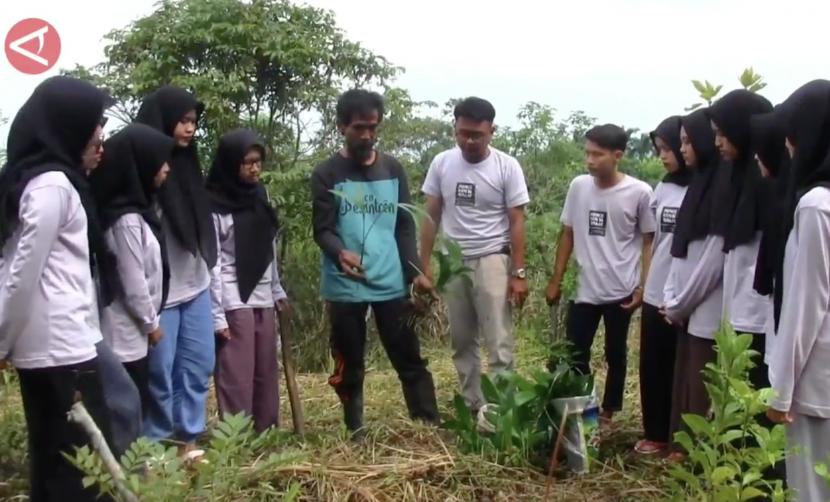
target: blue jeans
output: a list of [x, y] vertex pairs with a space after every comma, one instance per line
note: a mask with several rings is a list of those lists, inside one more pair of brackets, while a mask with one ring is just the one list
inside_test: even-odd
[[193, 441], [204, 432], [206, 421], [206, 405], [209, 388], [209, 381], [215, 365], [215, 343], [209, 291], [205, 290], [191, 301], [163, 310], [160, 323], [163, 334], [160, 343], [149, 350], [149, 389], [151, 397], [144, 423], [144, 435], [153, 440], [174, 439], [187, 442]]

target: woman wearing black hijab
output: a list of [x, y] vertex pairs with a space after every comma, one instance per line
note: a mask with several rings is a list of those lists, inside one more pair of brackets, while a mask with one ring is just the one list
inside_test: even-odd
[[30, 501], [96, 500], [96, 490], [82, 488], [82, 474], [61, 456], [89, 442], [83, 430], [65, 418], [77, 393], [109, 441], [109, 417], [104, 402], [95, 346], [102, 338], [98, 325], [91, 257], [105, 261], [102, 236], [85, 174], [96, 167], [100, 159], [103, 111], [112, 103], [105, 93], [86, 82], [66, 77], [52, 77], [39, 84], [11, 123], [8, 139], [8, 161], [0, 173], [0, 351], [0, 361], [7, 360], [18, 370], [29, 439], [30, 479]]
[[830, 80], [817, 80], [802, 86], [781, 105], [785, 123], [787, 143], [792, 159], [791, 207], [786, 217], [789, 229], [783, 268], [783, 301], [774, 352], [769, 360], [770, 379], [775, 395], [767, 414], [773, 422], [786, 424], [788, 445], [791, 450], [786, 459], [787, 481], [799, 501], [830, 500], [830, 486], [815, 473], [815, 465], [826, 461], [830, 453], [830, 318]]
[[669, 441], [671, 408], [671, 397], [677, 334], [675, 328], [666, 321], [659, 311], [664, 302], [664, 289], [670, 270], [672, 259], [671, 253], [672, 239], [676, 224], [676, 217], [692, 177], [692, 172], [687, 168], [681, 152], [680, 130], [682, 117], [672, 116], [660, 123], [650, 136], [656, 151], [667, 173], [655, 189], [652, 207], [658, 224], [654, 239], [650, 269], [644, 293], [644, 302], [641, 323], [640, 379], [643, 416], [644, 438], [636, 444], [635, 451], [642, 454], [655, 454], [667, 449]]
[[[686, 164], [694, 173], [677, 216], [676, 227], [671, 246], [672, 262], [665, 288], [663, 311], [667, 321], [679, 329], [672, 390], [671, 437], [683, 426], [682, 415], [688, 413], [705, 415], [709, 408], [709, 399], [704, 383], [702, 371], [706, 364], [714, 360], [714, 337], [720, 327], [722, 306], [723, 238], [715, 234], [713, 222], [716, 218], [712, 210], [719, 161], [714, 142], [714, 135], [705, 110], [698, 110], [681, 119], [681, 152]], [[680, 460], [683, 455], [676, 451], [669, 457], [673, 460]]]
[[155, 192], [165, 180], [169, 172], [168, 162], [174, 146], [174, 140], [151, 127], [141, 124], [130, 124], [105, 142], [105, 153], [101, 168], [95, 171], [90, 178], [107, 244], [116, 257], [122, 292], [109, 303], [101, 306], [101, 324], [105, 339], [129, 374], [141, 395], [142, 409], [145, 410], [149, 401], [148, 364], [148, 346], [157, 344], [161, 337], [159, 315], [162, 306], [166, 282], [169, 276], [162, 251], [161, 225], [155, 207]]
[[768, 310], [768, 301], [754, 290], [755, 271], [762, 233], [762, 205], [770, 203], [763, 200], [761, 192], [762, 175], [756, 161], [751, 144], [750, 121], [753, 116], [771, 112], [773, 107], [768, 100], [748, 90], [740, 89], [727, 94], [710, 107], [708, 114], [715, 130], [716, 145], [724, 162], [722, 168], [724, 181], [717, 211], [717, 234], [724, 236], [724, 277], [723, 318], [728, 321], [736, 332], [753, 334], [752, 349], [760, 353], [761, 357], [750, 372], [750, 380], [757, 389], [769, 387], [766, 364], [762, 361], [765, 350], [765, 332]]
[[791, 207], [787, 199], [789, 176], [789, 158], [785, 148], [785, 125], [779, 106], [773, 112], [752, 117], [751, 126], [752, 147], [763, 176], [760, 188], [760, 197], [763, 202], [761, 216], [762, 235], [755, 273], [754, 286], [757, 293], [768, 298], [767, 303], [767, 322], [765, 331], [766, 343], [764, 358], [767, 364], [774, 348], [775, 332], [779, 318], [782, 295], [783, 255], [787, 237], [783, 232], [784, 216]]
[[164, 337], [149, 353], [150, 387], [151, 398], [144, 426], [144, 434], [152, 440], [174, 439], [184, 443], [183, 453], [190, 454], [195, 448], [195, 439], [204, 432], [206, 421], [206, 405], [210, 377], [214, 367], [215, 347], [212, 324], [210, 292], [210, 269], [216, 264], [216, 248], [215, 233], [194, 139], [196, 125], [204, 107], [190, 92], [175, 86], [163, 86], [147, 97], [140, 108], [136, 121], [150, 126], [164, 133], [176, 141], [170, 162], [170, 175], [158, 194], [163, 232], [170, 272], [169, 290], [161, 316], [160, 324]]
[[212, 280], [214, 323], [218, 344], [215, 380], [217, 399], [221, 415], [244, 412], [253, 418], [255, 430], [260, 431], [279, 424], [279, 370], [276, 351], [277, 337], [274, 308], [284, 310], [288, 308], [287, 295], [282, 287], [274, 257], [274, 242], [278, 228], [276, 215], [259, 180], [265, 156], [265, 147], [253, 130], [237, 129], [222, 135], [207, 183], [212, 201], [219, 253]]

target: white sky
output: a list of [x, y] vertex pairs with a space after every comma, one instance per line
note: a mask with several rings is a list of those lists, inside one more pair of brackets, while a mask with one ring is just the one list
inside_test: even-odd
[[[517, 0], [493, 2], [462, 0], [308, 0], [308, 4], [333, 10], [346, 35], [407, 70], [397, 84], [408, 89], [415, 99], [443, 103], [449, 98], [476, 94], [494, 102], [498, 123], [512, 125], [519, 106], [531, 100], [555, 106], [563, 116], [578, 108], [599, 119], [649, 131], [665, 116], [683, 112], [683, 108], [697, 100], [689, 79], [697, 78], [725, 84], [725, 91], [736, 86], [739, 72], [751, 64], [770, 84], [762, 93], [776, 104], [805, 81], [829, 76], [827, 22], [830, 17], [830, 2], [823, 0], [634, 0], [545, 1]], [[77, 63], [89, 65], [103, 60], [104, 34], [152, 12], [155, 0], [114, 1], [110, 0], [25, 0], [3, 2], [0, 24], [2, 39], [13, 24], [26, 17], [41, 17], [54, 25], [62, 38], [62, 56], [55, 69], [40, 76], [26, 76], [14, 70], [0, 54], [0, 111], [10, 119], [41, 80]], [[5, 142], [8, 126], [0, 127], [0, 137]]]

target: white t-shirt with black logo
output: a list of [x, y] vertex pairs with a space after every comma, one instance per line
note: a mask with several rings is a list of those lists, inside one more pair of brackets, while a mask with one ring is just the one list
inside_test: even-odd
[[574, 301], [598, 305], [616, 302], [626, 298], [633, 293], [640, 280], [643, 234], [655, 232], [656, 226], [655, 218], [651, 208], [653, 192], [648, 184], [627, 175], [617, 185], [603, 190], [597, 186], [592, 176], [583, 174], [572, 181], [566, 199], [561, 218], [562, 223], [573, 228], [574, 238], [574, 253], [579, 269], [579, 287]]
[[443, 198], [441, 226], [446, 236], [458, 242], [465, 258], [477, 258], [502, 251], [510, 242], [510, 230], [508, 209], [525, 205], [530, 201], [523, 171], [515, 158], [491, 146], [489, 156], [480, 163], [472, 164], [464, 159], [460, 149], [456, 147], [437, 155], [431, 164], [422, 188], [426, 195]]
[[652, 259], [644, 293], [644, 302], [656, 307], [662, 307], [664, 298], [664, 288], [672, 263], [671, 249], [677, 214], [685, 196], [687, 188], [673, 183], [664, 183], [660, 182], [655, 189], [652, 204], [652, 208], [657, 224], [652, 250]]

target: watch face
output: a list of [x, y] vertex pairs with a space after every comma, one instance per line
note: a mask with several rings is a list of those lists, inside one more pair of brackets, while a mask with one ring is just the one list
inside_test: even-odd
[[525, 279], [526, 277], [526, 270], [524, 269], [520, 269], [516, 271], [515, 270], [514, 276], [520, 279]]

